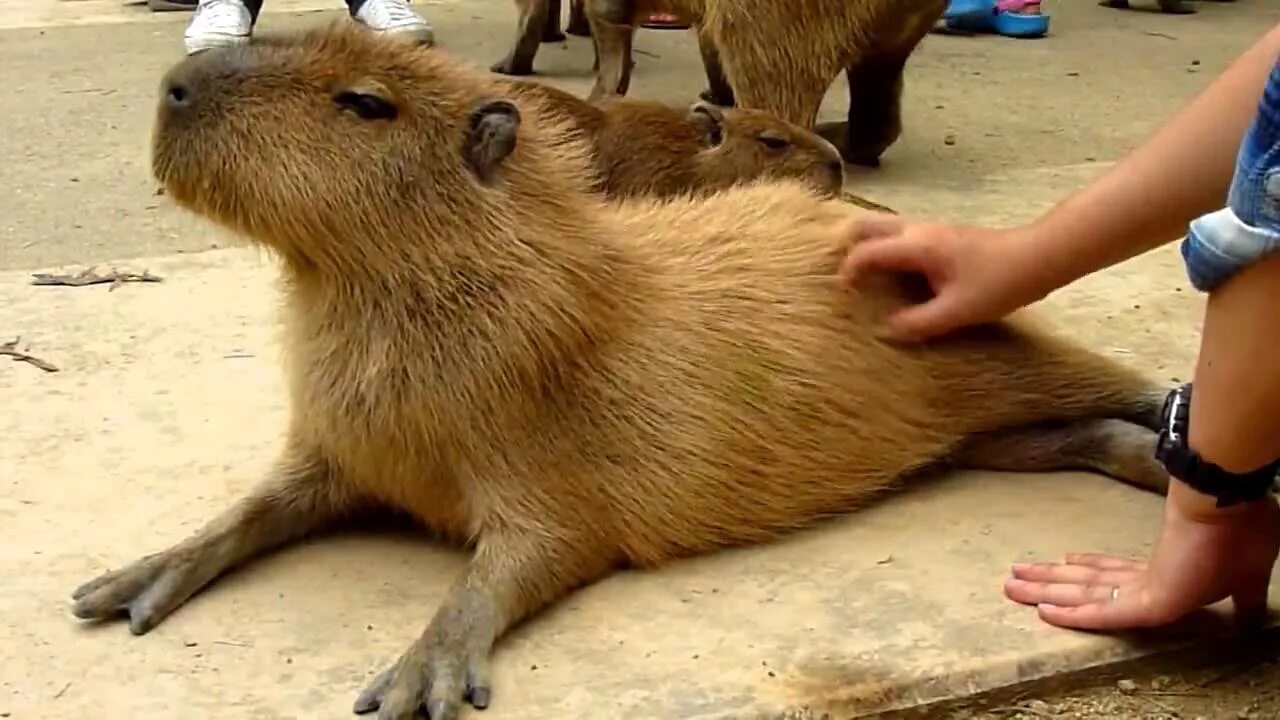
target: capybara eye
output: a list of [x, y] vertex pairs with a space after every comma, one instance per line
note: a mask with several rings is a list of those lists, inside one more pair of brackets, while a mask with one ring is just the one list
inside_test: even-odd
[[351, 111], [361, 118], [367, 120], [391, 120], [396, 118], [398, 114], [398, 108], [392, 103], [378, 96], [359, 92], [346, 91], [336, 94], [333, 100], [341, 107]]
[[787, 138], [777, 135], [769, 133], [758, 135], [757, 139], [760, 143], [771, 150], [783, 150], [791, 146], [791, 142]]

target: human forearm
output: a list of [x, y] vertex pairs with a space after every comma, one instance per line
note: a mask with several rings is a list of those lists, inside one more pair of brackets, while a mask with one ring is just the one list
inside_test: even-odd
[[1254, 115], [1268, 75], [1280, 54], [1280, 26], [1276, 26], [1144, 143], [1096, 181], [1050, 210], [1028, 228], [1027, 239], [1035, 244], [1046, 292], [1100, 269], [1113, 265], [1184, 235], [1190, 220], [1224, 205], [1239, 145]]

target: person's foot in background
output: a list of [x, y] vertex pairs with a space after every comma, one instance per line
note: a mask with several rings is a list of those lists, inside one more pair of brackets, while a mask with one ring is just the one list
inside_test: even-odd
[[[251, 37], [257, 16], [243, 0], [199, 0], [195, 13], [184, 34], [184, 42], [188, 55], [217, 47], [226, 47], [245, 43]], [[434, 32], [429, 22], [411, 8], [407, 0], [348, 0], [348, 9], [354, 20], [378, 32], [402, 36], [425, 45], [434, 44]], [[148, 0], [167, 3], [175, 0]]]
[[427, 20], [411, 8], [408, 0], [353, 0], [349, 3], [355, 20], [378, 32], [397, 35], [428, 46], [434, 44], [434, 35], [433, 28]]

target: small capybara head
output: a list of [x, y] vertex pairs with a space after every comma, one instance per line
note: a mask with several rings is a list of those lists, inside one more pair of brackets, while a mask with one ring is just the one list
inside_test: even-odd
[[[497, 85], [440, 52], [377, 36], [351, 22], [339, 22], [306, 32], [258, 39], [241, 47], [211, 50], [183, 59], [164, 76], [153, 138], [153, 172], [176, 202], [300, 260], [319, 261], [359, 234], [359, 252], [377, 251], [379, 242], [395, 253], [408, 252], [405, 235], [449, 237], [446, 228], [488, 222], [499, 228], [511, 194], [551, 201], [588, 172], [588, 150], [549, 142], [526, 141], [540, 128], [537, 113], [526, 113]], [[545, 136], [560, 137], [550, 119], [541, 126]]]
[[704, 179], [713, 183], [722, 178], [726, 181], [744, 177], [775, 179], [795, 178], [808, 182], [821, 192], [833, 196], [841, 191], [844, 180], [844, 164], [837, 148], [830, 142], [814, 133], [764, 111], [744, 108], [723, 109], [708, 102], [697, 102], [689, 109], [689, 118], [704, 136], [711, 149], [700, 156], [700, 166]]

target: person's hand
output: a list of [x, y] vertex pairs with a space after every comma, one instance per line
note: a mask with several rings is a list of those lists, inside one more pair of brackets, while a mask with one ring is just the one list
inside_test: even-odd
[[1092, 554], [1067, 555], [1063, 564], [1015, 564], [1004, 588], [1007, 597], [1019, 603], [1037, 606], [1040, 618], [1053, 625], [1084, 630], [1110, 631], [1154, 627], [1172, 623], [1199, 609], [1231, 597], [1239, 620], [1248, 624], [1265, 615], [1270, 576], [1280, 550], [1280, 508], [1272, 496], [1248, 505], [1207, 512], [1188, 509], [1178, 496], [1195, 492], [1175, 481], [1166, 504], [1162, 531], [1149, 564], [1123, 557]]
[[898, 340], [922, 340], [973, 324], [993, 321], [1042, 298], [1055, 287], [1036, 255], [1033, 227], [1002, 230], [912, 220], [898, 216], [878, 213], [852, 220], [844, 232], [852, 246], [841, 267], [840, 280], [853, 285], [861, 276], [874, 272], [906, 273], [924, 275], [935, 293], [929, 301], [896, 311], [887, 320], [886, 335]]

